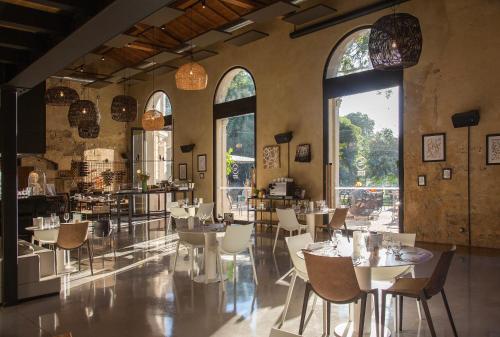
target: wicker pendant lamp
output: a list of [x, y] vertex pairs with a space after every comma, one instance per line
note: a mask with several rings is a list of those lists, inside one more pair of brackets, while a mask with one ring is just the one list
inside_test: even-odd
[[193, 59], [193, 46], [192, 44], [190, 49], [191, 57], [191, 62], [183, 65], [178, 69], [175, 75], [176, 87], [181, 90], [204, 90], [207, 86], [208, 80], [208, 76], [204, 67], [197, 63]]
[[122, 95], [118, 95], [113, 98], [111, 105], [111, 116], [113, 120], [120, 122], [131, 122], [136, 119], [138, 106], [137, 101], [133, 96], [127, 95], [127, 84], [125, 81], [124, 87], [124, 91]]
[[380, 70], [398, 70], [410, 67], [416, 65], [419, 60], [422, 48], [422, 34], [418, 18], [406, 13], [393, 13], [393, 14], [385, 16], [375, 22], [371, 29], [369, 40], [369, 53], [373, 68]]
[[77, 92], [73, 89], [66, 86], [60, 85], [47, 89], [45, 93], [45, 102], [47, 105], [58, 106], [69, 106], [80, 98]]
[[86, 121], [96, 123], [98, 123], [100, 118], [99, 113], [96, 106], [92, 101], [88, 100], [79, 100], [70, 105], [68, 113], [68, 120], [71, 127], [78, 127], [82, 121]]
[[[93, 106], [92, 114], [89, 114], [89, 111], [81, 111], [81, 114], [79, 118], [78, 125], [78, 133], [81, 138], [97, 138], [100, 132], [100, 115], [98, 107], [99, 100], [99, 96], [97, 96], [96, 104], [90, 101], [92, 108]], [[90, 108], [90, 104], [88, 107]], [[87, 109], [86, 107], [83, 109]]]

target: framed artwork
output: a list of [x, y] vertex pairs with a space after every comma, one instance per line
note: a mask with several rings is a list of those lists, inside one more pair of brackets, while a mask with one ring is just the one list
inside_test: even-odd
[[431, 162], [446, 161], [446, 133], [436, 133], [434, 134], [427, 134], [422, 136], [422, 162]]
[[207, 158], [206, 154], [201, 154], [197, 156], [197, 166], [198, 172], [205, 172], [207, 171], [207, 167], [206, 162], [207, 162]]
[[311, 160], [311, 145], [309, 144], [299, 144], [297, 146], [295, 158], [295, 162], [310, 162]]
[[280, 147], [277, 145], [272, 145], [270, 146], [265, 146], [263, 152], [263, 158], [264, 164], [263, 162], [264, 169], [267, 169], [280, 168]]
[[224, 213], [223, 216], [223, 221], [226, 223], [233, 223], [234, 221], [234, 214], [232, 213]]
[[442, 173], [442, 179], [445, 180], [451, 180], [452, 178], [452, 169], [450, 168], [443, 168]]
[[488, 134], [490, 135], [486, 135], [486, 164], [489, 165], [500, 165], [500, 134]]
[[426, 186], [426, 176], [424, 175], [419, 175], [418, 178], [418, 182], [417, 180], [418, 186]]
[[205, 177], [205, 175], [202, 171], [200, 174], [199, 172], [199, 177], [200, 179], [204, 179]]
[[180, 163], [179, 166], [179, 180], [187, 180], [187, 164], [185, 163]]

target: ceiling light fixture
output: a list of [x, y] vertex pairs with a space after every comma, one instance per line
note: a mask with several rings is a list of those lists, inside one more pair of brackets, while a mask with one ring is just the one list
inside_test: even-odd
[[79, 99], [79, 96], [75, 89], [65, 86], [63, 86], [61, 80], [61, 85], [50, 88], [46, 90], [45, 95], [45, 102], [47, 105], [58, 106], [68, 106]]

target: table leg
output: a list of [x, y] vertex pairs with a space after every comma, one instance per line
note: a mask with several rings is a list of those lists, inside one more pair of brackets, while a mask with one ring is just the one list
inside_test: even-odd
[[312, 237], [313, 241], [315, 241], [316, 234], [315, 223], [315, 214], [307, 213], [306, 216], [306, 222], [309, 229], [308, 230]]
[[221, 281], [217, 274], [217, 244], [216, 233], [205, 233], [204, 262], [204, 274], [198, 276], [194, 278], [194, 281], [198, 283], [213, 283]]
[[134, 197], [131, 193], [129, 196], [128, 214], [128, 218], [129, 234], [132, 232], [132, 221], [133, 213], [134, 201]]
[[119, 194], [117, 197], [117, 231], [120, 232], [121, 230], [121, 197]]

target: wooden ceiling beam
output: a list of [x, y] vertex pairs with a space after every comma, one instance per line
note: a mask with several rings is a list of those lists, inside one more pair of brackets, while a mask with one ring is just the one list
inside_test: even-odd
[[252, 4], [246, 1], [240, 0], [219, 0], [225, 2], [226, 2], [241, 8], [248, 9], [250, 10], [255, 8], [256, 7]]
[[18, 6], [6, 3], [1, 4], [0, 17], [0, 23], [16, 29], [34, 32], [57, 33], [65, 35], [68, 31], [69, 22], [59, 15], [40, 11], [32, 9], [26, 7]]
[[41, 49], [42, 44], [39, 38], [37, 38], [36, 34], [5, 28], [0, 27], [0, 46], [8, 48], [18, 49], [25, 50], [31, 50], [33, 51]]
[[233, 14], [239, 18], [241, 15], [234, 10], [229, 6], [228, 6], [222, 1], [217, 1], [219, 2], [221, 7], [225, 8], [225, 9]]
[[6, 63], [16, 64], [20, 64], [20, 65], [29, 63], [32, 57], [32, 55], [24, 51], [6, 48], [4, 47], [0, 47], [0, 59]]
[[90, 1], [68, 0], [28, 0], [31, 2], [40, 5], [49, 7], [56, 8], [62, 11], [72, 12], [81, 11], [84, 7], [85, 9], [85, 4], [89, 3]]

